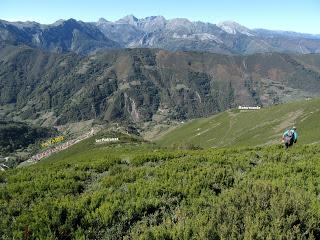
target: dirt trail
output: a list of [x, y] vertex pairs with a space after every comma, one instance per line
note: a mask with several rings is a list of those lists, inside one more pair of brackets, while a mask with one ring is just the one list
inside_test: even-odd
[[220, 144], [222, 145], [220, 146], [224, 146], [227, 144], [224, 142], [226, 138], [229, 134], [233, 127], [233, 126], [236, 122], [236, 120], [235, 119], [238, 114], [239, 113], [234, 113], [230, 111], [228, 111], [229, 116], [230, 114], [229, 127], [225, 134], [221, 139], [219, 143]]
[[282, 120], [279, 125], [273, 128], [275, 133], [277, 133], [281, 131], [286, 128], [291, 127], [295, 124], [295, 122], [299, 117], [303, 115], [304, 111], [301, 109], [298, 110], [294, 112], [291, 112], [284, 116]]

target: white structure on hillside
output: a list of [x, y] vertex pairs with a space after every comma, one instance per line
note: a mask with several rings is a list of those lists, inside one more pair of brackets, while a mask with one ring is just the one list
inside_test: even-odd
[[119, 138], [103, 138], [99, 139], [96, 139], [95, 141], [96, 143], [107, 142], [115, 142], [119, 141]]
[[259, 106], [239, 106], [238, 109], [241, 110], [258, 110], [262, 108]]

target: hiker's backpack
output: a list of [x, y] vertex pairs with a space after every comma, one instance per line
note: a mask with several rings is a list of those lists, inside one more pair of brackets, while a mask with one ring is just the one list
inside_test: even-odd
[[289, 129], [288, 136], [294, 140], [295, 136], [295, 131], [291, 130], [290, 131]]
[[285, 143], [289, 143], [293, 140], [294, 136], [294, 132], [290, 130], [288, 130], [285, 134], [284, 139]]

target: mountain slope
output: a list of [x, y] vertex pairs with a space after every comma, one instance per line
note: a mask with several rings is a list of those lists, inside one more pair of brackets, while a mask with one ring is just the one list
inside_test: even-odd
[[161, 50], [139, 49], [116, 50], [106, 53], [101, 53], [89, 56], [82, 56], [74, 54], [54, 54], [27, 47], [2, 44], [0, 48], [1, 59], [0, 64], [0, 113], [22, 119], [36, 119], [42, 124], [48, 120], [47, 124], [60, 124], [72, 121], [95, 119], [103, 119], [107, 121], [127, 120], [139, 123], [153, 120], [156, 115], [162, 115], [166, 119], [186, 119], [210, 115], [238, 105], [266, 105], [290, 101], [295, 99], [318, 96], [320, 91], [319, 55], [303, 56], [280, 54], [259, 54], [247, 56], [230, 56], [206, 53], [188, 52], [169, 52]]
[[297, 126], [299, 135], [298, 144], [311, 143], [320, 143], [320, 130], [318, 124], [320, 117], [320, 99], [313, 100], [308, 100], [264, 108], [259, 110], [243, 111], [237, 109], [230, 110], [210, 117], [193, 120], [184, 124], [172, 130], [156, 141], [159, 145], [170, 146], [176, 144], [187, 143], [191, 143], [205, 147], [238, 146], [252, 146], [277, 143], [280, 143], [281, 137], [284, 130], [293, 126]]
[[12, 23], [4, 21], [0, 21], [0, 40], [15, 44], [24, 44], [44, 50], [61, 53], [72, 51], [72, 52], [84, 54], [89, 54], [101, 49], [118, 48], [119, 44], [109, 39], [104, 35], [101, 32], [98, 28], [91, 24], [71, 19], [67, 20], [62, 20], [50, 25], [42, 25], [37, 23], [31, 22], [26, 23], [22, 22]]

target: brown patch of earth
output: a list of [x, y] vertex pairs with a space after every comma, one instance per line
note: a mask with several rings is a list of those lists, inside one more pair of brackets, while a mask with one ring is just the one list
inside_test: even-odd
[[303, 115], [303, 113], [304, 113], [302, 109], [300, 109], [294, 112], [291, 112], [284, 116], [279, 125], [273, 128], [275, 133], [279, 133], [278, 132], [290, 127], [292, 127], [295, 123], [295, 122], [299, 117]]

